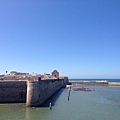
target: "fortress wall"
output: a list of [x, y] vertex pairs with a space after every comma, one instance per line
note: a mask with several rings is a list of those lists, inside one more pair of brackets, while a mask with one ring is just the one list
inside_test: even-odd
[[67, 80], [62, 79], [59, 79], [55, 80], [49, 80], [33, 81], [28, 81], [27, 86], [27, 98], [26, 105], [29, 106], [38, 106], [40, 105], [46, 100], [50, 97], [62, 87], [66, 85], [64, 84], [67, 84]]
[[67, 86], [65, 85], [69, 83], [68, 77], [64, 77], [63, 84], [63, 85]]
[[1, 82], [0, 83], [0, 103], [10, 103], [25, 102], [26, 100], [26, 96], [27, 92], [26, 81], [3, 81]]
[[66, 85], [68, 83], [68, 79], [66, 78], [67, 79], [62, 79], [48, 80], [32, 81], [14, 81], [16, 80], [8, 81], [0, 81], [0, 103], [20, 103], [24, 102], [25, 103], [26, 101], [26, 105], [29, 106], [39, 106], [41, 104], [50, 97], [62, 87]]

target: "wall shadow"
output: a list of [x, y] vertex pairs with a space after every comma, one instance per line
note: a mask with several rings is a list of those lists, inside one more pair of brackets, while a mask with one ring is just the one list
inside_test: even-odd
[[64, 90], [66, 88], [62, 88], [59, 90], [49, 98], [39, 106], [42, 107], [49, 107], [49, 105], [51, 102], [52, 106], [55, 106], [55, 103]]

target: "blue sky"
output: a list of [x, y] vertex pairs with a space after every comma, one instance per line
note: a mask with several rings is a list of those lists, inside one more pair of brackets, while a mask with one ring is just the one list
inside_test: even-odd
[[9, 72], [13, 70], [21, 72], [50, 73], [56, 68], [60, 73], [60, 75], [65, 75], [71, 78], [120, 78], [120, 0], [1, 0], [0, 3], [0, 74], [4, 74], [6, 70]]

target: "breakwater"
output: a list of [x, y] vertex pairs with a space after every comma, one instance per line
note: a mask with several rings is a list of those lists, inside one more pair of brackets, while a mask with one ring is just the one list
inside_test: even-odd
[[87, 86], [107, 86], [108, 84], [108, 82], [71, 82], [72, 85], [76, 85]]
[[80, 85], [81, 86], [120, 86], [120, 82], [92, 82], [86, 81], [88, 82], [69, 82], [73, 85], [76, 86]]

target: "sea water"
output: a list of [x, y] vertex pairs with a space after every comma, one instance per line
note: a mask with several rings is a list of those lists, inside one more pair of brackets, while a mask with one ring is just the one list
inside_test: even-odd
[[[0, 120], [120, 120], [120, 87], [118, 86], [85, 86], [85, 88], [88, 88], [92, 90], [92, 91], [87, 92], [83, 91], [75, 91], [72, 89], [82, 87], [80, 86], [73, 86], [71, 91], [70, 92], [70, 96], [68, 101], [69, 89], [63, 88], [59, 91], [56, 94], [43, 104], [43, 106], [39, 107], [27, 107], [26, 108], [25, 103], [15, 104], [0, 104]], [[52, 103], [52, 110], [49, 109], [49, 103]]]

